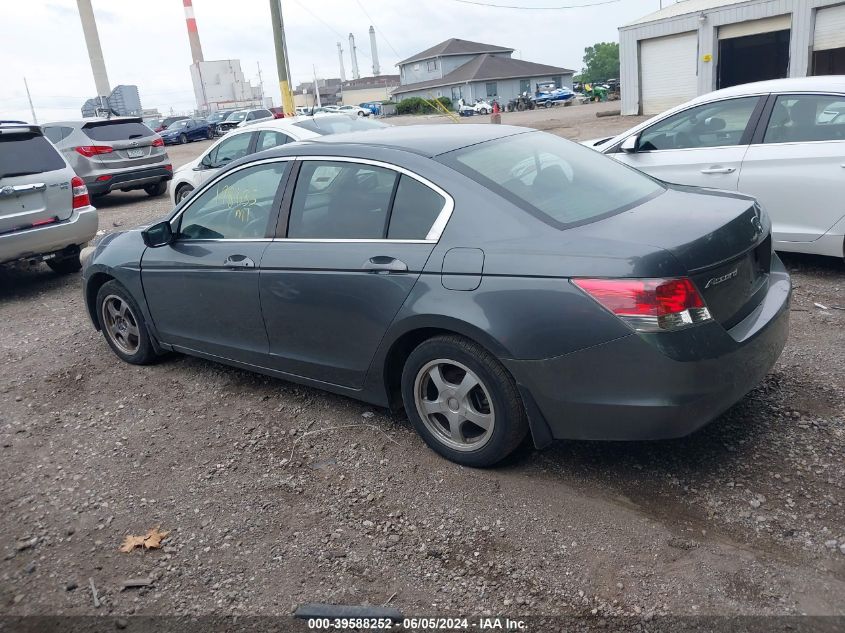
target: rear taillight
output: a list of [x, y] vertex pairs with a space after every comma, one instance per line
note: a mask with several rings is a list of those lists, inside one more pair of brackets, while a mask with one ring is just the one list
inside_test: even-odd
[[74, 176], [71, 181], [72, 193], [72, 208], [77, 209], [85, 207], [90, 205], [90, 199], [87, 187], [82, 179], [78, 176]]
[[689, 278], [683, 277], [671, 279], [572, 279], [573, 283], [605, 308], [621, 318], [636, 331], [663, 331], [672, 330], [713, 320], [698, 290]]
[[162, 147], [164, 146], [164, 142], [162, 138], [160, 137], [156, 137], [152, 143], [153, 148], [154, 147]]
[[86, 157], [92, 157], [96, 155], [111, 153], [115, 150], [110, 146], [98, 145], [90, 145], [88, 146], [78, 146], [74, 148], [78, 153]]
[[165, 166], [164, 164], [164, 168], [169, 171], [173, 171], [173, 169], [172, 164], [166, 164]]

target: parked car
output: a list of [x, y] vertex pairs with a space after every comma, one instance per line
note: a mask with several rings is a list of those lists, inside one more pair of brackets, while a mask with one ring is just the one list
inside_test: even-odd
[[195, 159], [180, 167], [175, 171], [171, 189], [171, 199], [174, 205], [179, 203], [230, 163], [250, 154], [266, 150], [284, 144], [331, 134], [382, 128], [386, 125], [377, 121], [363, 120], [347, 115], [334, 114], [316, 118], [299, 116], [261, 122], [246, 128], [237, 128], [228, 134]]
[[225, 120], [225, 119], [236, 110], [223, 110], [211, 113], [206, 119], [206, 120], [212, 128], [213, 134], [216, 135], [220, 135], [218, 128], [218, 124]]
[[142, 123], [154, 131], [158, 131], [163, 128], [163, 118], [158, 117], [156, 118], [143, 118]]
[[479, 99], [474, 104], [470, 105], [464, 103], [463, 99], [458, 100], [458, 112], [460, 116], [471, 116], [476, 114], [483, 115], [490, 113], [493, 109], [491, 104], [487, 101]]
[[115, 190], [126, 191], [142, 189], [150, 196], [163, 195], [167, 189], [167, 183], [172, 177], [172, 167], [161, 137], [144, 125], [140, 117], [115, 117], [111, 118], [90, 118], [49, 123], [43, 126], [44, 135], [54, 143], [74, 170], [84, 181], [91, 195], [103, 195]]
[[834, 114], [845, 110], [845, 76], [820, 76], [766, 81], [737, 86], [706, 94], [665, 112], [614, 137], [584, 142], [618, 160], [667, 181], [738, 191], [755, 196], [772, 219], [775, 249], [779, 250], [841, 257], [845, 256], [845, 206], [839, 203], [845, 196], [845, 117]]
[[284, 108], [280, 107], [271, 107], [267, 109], [272, 113], [274, 119], [285, 118]]
[[236, 111], [231, 114], [223, 121], [217, 124], [218, 130], [224, 134], [237, 127], [241, 127], [262, 121], [270, 120], [274, 119], [273, 113], [266, 109], [245, 109]]
[[459, 126], [407, 126], [320, 137], [245, 157], [218, 173], [162, 221], [145, 228], [106, 236], [83, 273], [89, 315], [119, 359], [136, 364], [151, 363], [161, 352], [176, 351], [223, 362], [396, 409], [402, 408], [429, 446], [447, 458], [471, 466], [488, 466], [510, 454], [530, 431], [539, 448], [556, 438], [634, 440], [685, 436], [719, 415], [758, 383], [777, 359], [787, 338], [791, 285], [787, 272], [772, 251], [769, 220], [750, 196], [668, 185], [557, 136], [520, 127], [486, 124]]
[[182, 115], [178, 116], [173, 116], [167, 117], [160, 119], [157, 127], [151, 128], [156, 132], [160, 132], [166, 129], [176, 121], [189, 119], [190, 117]]
[[343, 105], [338, 108], [336, 112], [347, 114], [364, 117], [365, 116], [370, 116], [372, 113], [370, 109], [354, 105]]
[[212, 139], [214, 135], [214, 128], [208, 121], [200, 119], [185, 119], [174, 122], [166, 129], [160, 133], [161, 137], [165, 144], [184, 144], [190, 141]]
[[547, 92], [537, 92], [532, 98], [536, 106], [548, 108], [558, 104], [569, 105], [575, 98], [575, 93], [565, 88], [557, 88]]
[[95, 236], [98, 227], [97, 210], [91, 205], [86, 185], [59, 152], [44, 136], [40, 127], [21, 123], [0, 124], [0, 264], [20, 260], [45, 261], [52, 270], [59, 273], [78, 272], [81, 268], [79, 253], [82, 247]]
[[370, 114], [377, 116], [381, 114], [381, 102], [365, 102], [359, 104], [360, 107], [370, 111]]

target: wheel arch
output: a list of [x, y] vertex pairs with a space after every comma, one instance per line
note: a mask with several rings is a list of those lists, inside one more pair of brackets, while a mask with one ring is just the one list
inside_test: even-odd
[[97, 331], [101, 330], [101, 324], [97, 312], [96, 301], [99, 290], [106, 283], [116, 278], [105, 272], [100, 271], [93, 274], [87, 281], [85, 287], [85, 301], [89, 316], [94, 326]]

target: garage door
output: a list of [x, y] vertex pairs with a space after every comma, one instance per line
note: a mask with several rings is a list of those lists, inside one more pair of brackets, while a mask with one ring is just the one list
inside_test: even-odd
[[641, 99], [643, 114], [656, 114], [697, 96], [697, 32], [691, 32], [678, 35], [644, 40], [640, 44]]
[[845, 47], [845, 4], [833, 7], [818, 9], [816, 16], [813, 49], [816, 51], [834, 49]]

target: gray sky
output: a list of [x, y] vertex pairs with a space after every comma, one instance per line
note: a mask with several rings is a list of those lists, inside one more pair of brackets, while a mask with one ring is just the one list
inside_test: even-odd
[[[377, 34], [382, 73], [396, 73], [396, 62], [451, 37], [511, 47], [525, 60], [580, 70], [584, 48], [598, 41], [618, 41], [617, 26], [659, 9], [659, 0], [620, 0], [611, 4], [560, 11], [508, 10], [469, 5], [446, 0], [282, 0], [293, 84], [310, 80], [314, 64], [319, 77], [339, 76], [336, 41], [342, 41], [347, 76], [351, 76], [347, 37], [350, 31], [355, 34], [361, 75], [371, 75], [368, 29], [373, 19]], [[22, 79], [26, 76], [40, 122], [79, 115], [82, 102], [96, 93], [75, 0], [39, 0], [28, 2], [4, 0], [0, 25], [0, 58], [4, 72], [0, 92], [0, 118], [31, 119]], [[144, 107], [158, 107], [161, 112], [186, 112], [195, 107], [189, 72], [190, 52], [181, 0], [92, 0], [111, 86], [137, 84]], [[206, 60], [239, 58], [245, 75], [257, 85], [260, 62], [266, 94], [280, 104], [268, 0], [194, 0], [194, 11]], [[598, 0], [476, 0], [480, 2], [543, 7], [590, 3]]]

